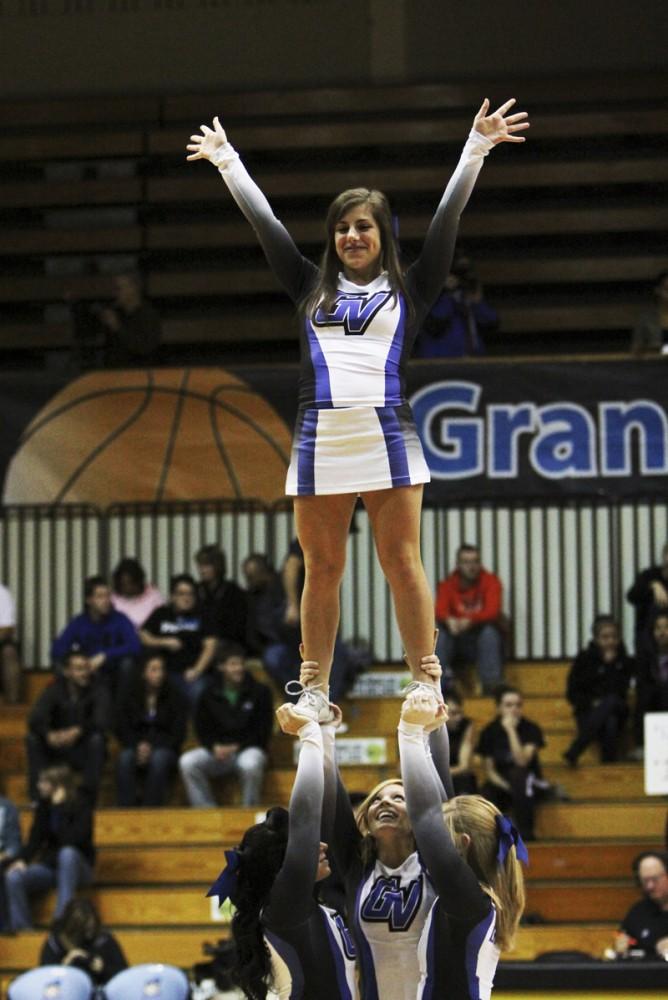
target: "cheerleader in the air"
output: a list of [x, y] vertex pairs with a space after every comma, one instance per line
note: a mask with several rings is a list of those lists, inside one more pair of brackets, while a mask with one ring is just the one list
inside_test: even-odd
[[419, 663], [433, 648], [434, 613], [432, 597], [421, 561], [419, 535], [423, 485], [430, 477], [405, 392], [405, 371], [416, 333], [443, 285], [450, 268], [459, 220], [486, 155], [497, 143], [525, 141], [519, 133], [528, 127], [526, 112], [509, 113], [515, 101], [510, 99], [491, 115], [486, 99], [477, 115], [458, 164], [446, 188], [428, 230], [420, 257], [402, 272], [388, 202], [381, 192], [360, 187], [345, 191], [333, 201], [326, 220], [327, 240], [320, 268], [302, 256], [255, 182], [250, 178], [218, 119], [190, 139], [188, 160], [208, 159], [218, 168], [235, 201], [253, 227], [273, 271], [299, 310], [302, 330], [299, 406], [286, 492], [293, 497], [297, 534], [304, 554], [305, 582], [301, 607], [301, 630], [306, 659], [320, 663], [319, 684], [304, 691], [299, 709], [321, 720], [329, 718], [328, 682], [339, 617], [339, 588], [343, 573], [349, 526], [358, 493], [362, 497], [371, 523], [379, 559], [393, 595], [398, 624], [411, 672], [417, 682], [424, 682]]

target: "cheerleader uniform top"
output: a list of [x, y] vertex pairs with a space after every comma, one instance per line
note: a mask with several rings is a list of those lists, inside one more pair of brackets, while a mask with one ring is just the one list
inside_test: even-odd
[[474, 872], [458, 852], [443, 820], [440, 788], [421, 727], [408, 725], [402, 721], [399, 727], [400, 758], [408, 809], [417, 844], [435, 891], [435, 899], [425, 921], [418, 948], [420, 974], [416, 1000], [490, 1000], [500, 950], [495, 943], [496, 911], [490, 896], [482, 890]]
[[[339, 780], [333, 845], [334, 856], [344, 880], [350, 924], [358, 951], [362, 999], [367, 1000], [415, 1000], [420, 980], [419, 951], [425, 928], [436, 899], [434, 886], [419, 853], [415, 851], [393, 870], [378, 860], [365, 866], [360, 855], [361, 835], [357, 827], [346, 790]], [[442, 749], [434, 748], [434, 755], [437, 760], [447, 760], [448, 746], [446, 741]], [[326, 771], [333, 765], [325, 753]], [[440, 739], [440, 733], [432, 737], [432, 746]]]
[[271, 989], [280, 1000], [358, 1000], [355, 965], [355, 948], [342, 916], [334, 910], [318, 902], [314, 895], [320, 845], [324, 782], [323, 767], [323, 735], [326, 727], [310, 721], [299, 733], [301, 745], [298, 765], [289, 806], [289, 836], [284, 862], [273, 883], [268, 902], [261, 915], [263, 936], [271, 957]]
[[[441, 290], [450, 269], [460, 215], [467, 202], [483, 162], [493, 143], [473, 129], [430, 224], [420, 256], [406, 271], [405, 284], [412, 303], [412, 313], [401, 292], [395, 295], [385, 271], [367, 285], [358, 285], [339, 273], [337, 296], [331, 313], [318, 308], [312, 316], [304, 315], [301, 332], [301, 361], [298, 414], [286, 487], [288, 495], [360, 492], [430, 481], [429, 473], [405, 394], [405, 370], [418, 329]], [[284, 226], [274, 215], [268, 201], [247, 172], [232, 145], [225, 142], [212, 157], [238, 206], [255, 230], [271, 269], [297, 306], [306, 301], [320, 278], [319, 268], [301, 254]]]

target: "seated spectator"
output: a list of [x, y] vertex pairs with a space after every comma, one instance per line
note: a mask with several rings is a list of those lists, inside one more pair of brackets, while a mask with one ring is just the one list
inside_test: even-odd
[[195, 704], [206, 685], [208, 673], [216, 652], [217, 642], [211, 617], [198, 607], [196, 582], [189, 574], [180, 574], [173, 577], [170, 584], [170, 602], [155, 610], [140, 630], [140, 640], [147, 650], [159, 650], [164, 656], [168, 672], [174, 684]]
[[632, 867], [638, 883], [644, 894], [644, 898], [632, 906], [622, 921], [620, 931], [616, 938], [615, 949], [618, 955], [625, 956], [631, 951], [640, 952], [647, 958], [655, 958], [668, 959], [668, 855], [660, 851], [641, 853], [634, 861]]
[[653, 622], [651, 643], [644, 645], [637, 657], [636, 664], [636, 706], [634, 723], [635, 759], [642, 759], [644, 742], [644, 715], [648, 712], [668, 712], [668, 610], [657, 614]]
[[93, 843], [93, 811], [88, 796], [77, 788], [74, 772], [66, 764], [44, 769], [39, 776], [38, 784], [39, 800], [26, 844], [19, 856], [8, 868], [5, 874], [5, 882], [10, 928], [15, 931], [32, 928], [29, 904], [29, 896], [44, 893], [55, 887], [57, 891], [55, 916], [61, 915], [79, 887], [91, 884], [95, 854]]
[[118, 564], [112, 573], [112, 588], [111, 599], [113, 607], [127, 616], [137, 629], [141, 627], [153, 611], [164, 604], [164, 600], [159, 590], [151, 584], [147, 583], [145, 571], [139, 562], [133, 558], [124, 558]]
[[537, 751], [546, 744], [540, 727], [523, 716], [523, 701], [521, 693], [515, 688], [503, 685], [496, 690], [495, 699], [498, 716], [482, 730], [476, 750], [483, 759], [486, 779], [480, 793], [502, 811], [512, 809], [519, 832], [525, 840], [535, 840], [534, 821], [536, 792], [541, 793], [549, 787], [543, 779]]
[[262, 785], [267, 759], [267, 749], [273, 726], [272, 696], [268, 687], [256, 681], [244, 667], [243, 648], [228, 642], [220, 649], [214, 672], [203, 695], [197, 703], [194, 719], [196, 734], [201, 746], [185, 753], [180, 757], [179, 766], [190, 805], [200, 807], [214, 807], [216, 803], [211, 786], [211, 779], [233, 773], [239, 777], [243, 806], [255, 805], [260, 801]]
[[[122, 748], [118, 756], [117, 771], [118, 805], [122, 807], [163, 805], [167, 794], [169, 779], [175, 768], [185, 735], [187, 716], [182, 696], [170, 680], [166, 668], [164, 654], [150, 650], [144, 663], [119, 700], [116, 716], [116, 734]], [[137, 778], [143, 777], [143, 794], [138, 795]]]
[[66, 296], [71, 308], [75, 354], [82, 367], [118, 367], [145, 366], [155, 363], [158, 357], [162, 335], [160, 318], [154, 307], [144, 299], [139, 274], [121, 274], [112, 278], [114, 298], [109, 304], [74, 301], [70, 295]]
[[473, 768], [473, 757], [475, 750], [475, 729], [473, 721], [464, 715], [462, 700], [451, 688], [445, 695], [445, 699], [448, 710], [447, 726], [450, 750], [450, 770], [456, 795], [465, 794], [477, 794], [477, 780]]
[[114, 935], [102, 927], [99, 915], [91, 902], [84, 899], [71, 899], [60, 916], [53, 921], [50, 933], [42, 948], [39, 959], [39, 965], [60, 965], [78, 968], [86, 972], [97, 986], [102, 986], [117, 973], [127, 968], [128, 964], [122, 949]]
[[246, 558], [242, 566], [247, 585], [248, 597], [248, 651], [261, 657], [264, 668], [282, 693], [287, 683], [298, 678], [300, 660], [299, 649], [299, 633], [294, 621], [286, 622], [286, 596], [281, 577], [270, 565], [265, 555], [254, 553]]
[[92, 676], [90, 660], [76, 648], [68, 653], [62, 674], [56, 676], [52, 682], [38, 697], [29, 715], [28, 722], [29, 731], [26, 739], [30, 794], [34, 800], [37, 796], [37, 779], [40, 771], [52, 764], [66, 764], [83, 776], [83, 784], [94, 802], [97, 795], [106, 751], [105, 734], [111, 723], [111, 708], [106, 686]]
[[635, 624], [635, 650], [636, 654], [640, 653], [644, 645], [650, 642], [653, 619], [658, 612], [668, 610], [668, 542], [663, 547], [661, 555], [661, 564], [652, 566], [640, 572], [626, 595], [627, 599], [635, 608], [636, 617]]
[[8, 798], [0, 795], [0, 933], [8, 928], [8, 920], [4, 886], [4, 872], [9, 866], [20, 854], [22, 846], [18, 809]]
[[649, 309], [640, 316], [633, 331], [631, 345], [631, 353], [637, 356], [657, 356], [668, 353], [668, 271], [663, 271], [657, 276], [653, 290], [655, 301], [653, 308]]
[[443, 667], [443, 686], [445, 691], [451, 685], [454, 666], [474, 662], [477, 667], [483, 694], [492, 694], [502, 677], [503, 643], [499, 626], [501, 614], [502, 586], [498, 577], [481, 566], [479, 549], [474, 545], [462, 544], [457, 551], [457, 567], [447, 578], [438, 584], [436, 604], [436, 618], [439, 631], [436, 651]]
[[217, 638], [238, 643], [246, 650], [248, 627], [248, 613], [247, 594], [233, 581], [226, 578], [227, 570], [226, 554], [217, 545], [209, 544], [199, 549], [195, 557], [200, 580], [197, 588], [197, 592], [200, 608], [212, 625]]
[[439, 297], [431, 308], [416, 338], [414, 357], [421, 358], [473, 356], [486, 354], [483, 334], [496, 331], [498, 325], [498, 314], [484, 299], [482, 286], [476, 274], [471, 259], [459, 253]]
[[600, 744], [602, 762], [613, 762], [618, 759], [620, 737], [628, 715], [627, 694], [634, 667], [634, 661], [626, 654], [617, 622], [609, 615], [598, 615], [592, 626], [593, 639], [587, 647], [579, 652], [569, 671], [567, 683], [567, 698], [573, 707], [578, 731], [577, 736], [563, 755], [569, 766], [575, 766], [581, 753], [595, 740]]
[[52, 644], [52, 660], [61, 664], [69, 650], [76, 646], [89, 658], [91, 669], [105, 679], [114, 693], [131, 674], [135, 662], [141, 651], [141, 644], [135, 628], [129, 618], [112, 607], [110, 588], [101, 576], [93, 576], [86, 579], [84, 588], [85, 610], [74, 618]]
[[7, 587], [0, 585], [0, 682], [6, 702], [14, 704], [20, 700], [21, 690], [21, 668], [16, 633], [16, 612], [14, 602], [11, 594]]

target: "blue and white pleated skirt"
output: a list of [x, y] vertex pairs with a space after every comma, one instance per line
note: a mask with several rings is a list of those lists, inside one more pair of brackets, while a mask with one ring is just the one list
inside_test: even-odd
[[373, 407], [359, 406], [320, 409], [306, 408], [299, 411], [294, 435], [291, 460], [287, 475], [286, 494], [291, 496], [357, 493], [429, 482], [430, 474], [408, 402], [398, 406]]

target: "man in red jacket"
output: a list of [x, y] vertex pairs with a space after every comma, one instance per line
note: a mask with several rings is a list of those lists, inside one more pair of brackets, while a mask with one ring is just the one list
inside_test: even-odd
[[498, 624], [501, 612], [502, 586], [497, 576], [482, 567], [478, 547], [462, 543], [457, 552], [457, 568], [437, 587], [436, 616], [439, 632], [437, 652], [444, 668], [443, 680], [446, 685], [452, 677], [452, 669], [455, 663], [476, 663], [483, 694], [491, 694], [502, 678], [502, 639]]

